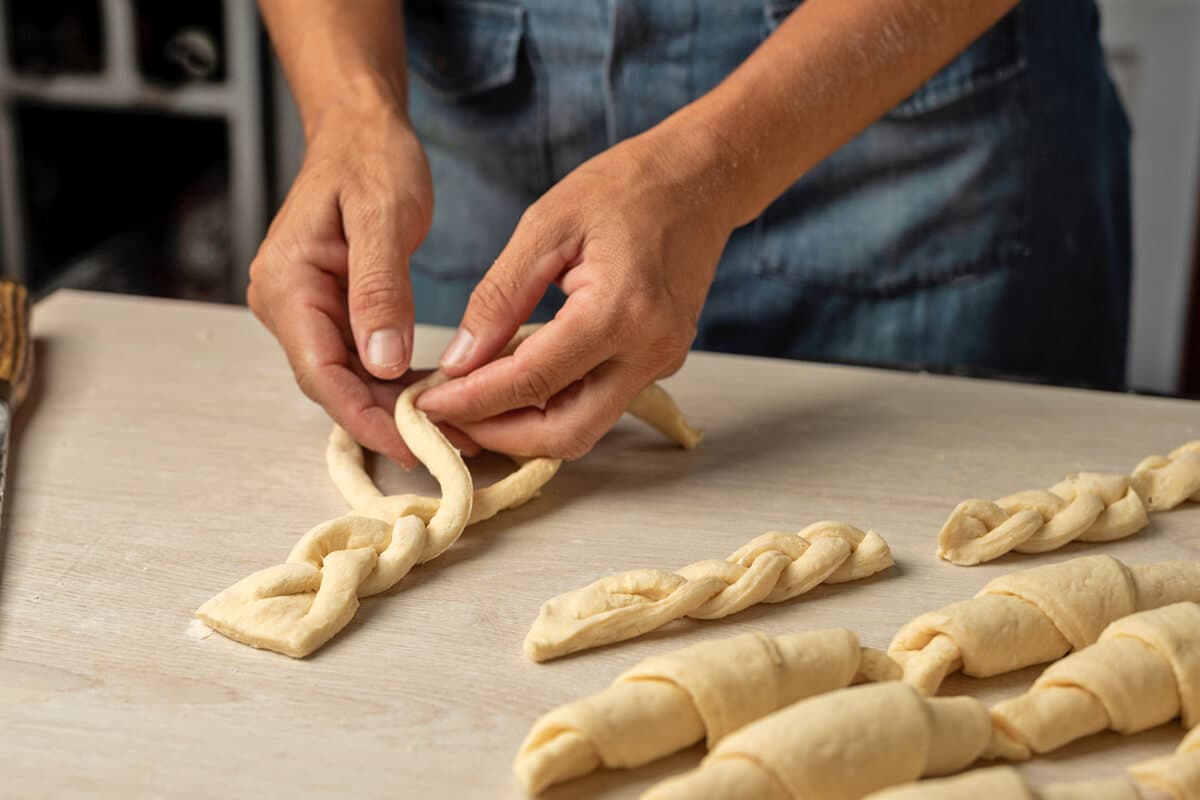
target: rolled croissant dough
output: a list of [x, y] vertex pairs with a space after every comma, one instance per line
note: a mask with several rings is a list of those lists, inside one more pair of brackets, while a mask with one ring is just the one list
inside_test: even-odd
[[899, 668], [881, 652], [861, 647], [855, 634], [842, 628], [769, 637], [757, 632], [702, 643], [644, 660], [617, 678], [611, 686], [597, 694], [557, 708], [537, 721], [521, 746], [514, 765], [514, 773], [527, 792], [536, 793], [550, 785], [584, 774], [598, 767], [625, 768], [640, 766], [705, 739], [710, 748], [731, 732], [793, 702], [858, 682], [899, 679]]

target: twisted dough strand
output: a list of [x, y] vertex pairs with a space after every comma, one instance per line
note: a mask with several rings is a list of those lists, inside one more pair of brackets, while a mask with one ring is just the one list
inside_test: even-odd
[[894, 636], [888, 654], [902, 666], [905, 680], [926, 695], [934, 695], [947, 675], [959, 670], [973, 677], [989, 677], [1055, 659], [1094, 643], [1108, 624], [1126, 615], [1183, 601], [1200, 601], [1200, 562], [1169, 562], [1127, 566], [1113, 557], [1100, 555], [1084, 557], [1012, 573], [989, 582], [975, 597], [914, 618]]
[[553, 598], [544, 603], [524, 642], [525, 653], [533, 661], [544, 661], [576, 651], [636, 637], [682, 617], [711, 620], [733, 614], [759, 602], [780, 603], [804, 593], [822, 583], [838, 583], [860, 579], [890, 567], [894, 563], [888, 546], [876, 532], [864, 532], [845, 523], [825, 521], [812, 524], [796, 534], [769, 532], [755, 538], [724, 560], [707, 560], [688, 565], [675, 572], [653, 569], [639, 569], [608, 576], [584, 587]]
[[838, 628], [771, 637], [756, 633], [706, 642], [650, 658], [619, 676], [610, 687], [596, 694], [554, 709], [536, 722], [519, 750], [513, 769], [526, 791], [534, 795], [551, 784], [578, 777], [602, 765], [611, 768], [632, 768], [663, 757], [705, 738], [710, 748], [734, 730], [801, 699], [864, 681], [895, 680], [900, 670], [884, 653], [861, 647], [855, 633]]
[[1019, 760], [1050, 752], [1084, 736], [1109, 729], [1126, 734], [1143, 731], [1181, 716], [1186, 727], [1200, 723], [1200, 603], [1183, 602], [1129, 616], [1108, 625], [1098, 642], [1048, 667], [1027, 693], [994, 706], [990, 712], [997, 732], [987, 756]]
[[1200, 500], [1200, 440], [1182, 445], [1166, 457], [1152, 456], [1140, 462], [1131, 475], [1079, 473], [1046, 490], [1023, 491], [994, 501], [970, 499], [958, 504], [940, 531], [938, 556], [963, 567], [991, 560], [1009, 552], [1038, 553], [1056, 549], [1072, 541], [1101, 542], [1130, 536], [1149, 524], [1148, 512], [1170, 510], [1189, 499]]

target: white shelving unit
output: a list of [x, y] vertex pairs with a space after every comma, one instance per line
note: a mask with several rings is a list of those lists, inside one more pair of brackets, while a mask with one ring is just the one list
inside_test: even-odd
[[27, 278], [27, 250], [24, 238], [26, 213], [20, 191], [21, 146], [15, 123], [15, 105], [22, 102], [81, 109], [142, 111], [179, 117], [204, 117], [224, 120], [227, 132], [233, 267], [229, 285], [233, 298], [243, 298], [248, 279], [247, 270], [266, 226], [266, 184], [258, 16], [253, 0], [223, 0], [226, 78], [221, 84], [187, 84], [177, 87], [161, 87], [145, 81], [138, 71], [133, 0], [98, 0], [103, 20], [104, 71], [95, 75], [64, 75], [45, 78], [14, 73], [7, 51], [8, 0], [0, 0], [0, 233], [4, 275]]

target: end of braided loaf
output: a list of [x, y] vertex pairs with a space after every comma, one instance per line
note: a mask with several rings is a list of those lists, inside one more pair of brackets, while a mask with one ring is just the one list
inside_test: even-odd
[[981, 499], [967, 500], [957, 506], [939, 533], [938, 556], [957, 565], [968, 566], [992, 560], [1011, 551], [1037, 553], [1055, 550], [1072, 541], [1108, 541], [1131, 535], [1145, 527], [1149, 521], [1145, 505], [1127, 475], [1081, 473], [1070, 477], [1048, 490], [1023, 491], [992, 502]]
[[1150, 456], [1139, 463], [1133, 472], [1132, 480], [1134, 488], [1143, 499], [1150, 511], [1163, 511], [1172, 509], [1187, 501], [1200, 502], [1200, 440], [1194, 440], [1178, 447], [1167, 456]]
[[938, 536], [938, 557], [964, 567], [989, 561], [1009, 552], [1036, 553], [1051, 551], [1073, 541], [1095, 542], [1116, 540], [1133, 534], [1149, 525], [1149, 512], [1167, 511], [1189, 500], [1200, 501], [1200, 440], [1185, 443], [1166, 456], [1150, 456], [1138, 464], [1131, 475], [1084, 473], [1072, 476], [1047, 490], [1024, 491], [993, 501], [972, 498], [959, 504], [944, 524]]
[[797, 533], [768, 532], [752, 540], [725, 559], [696, 562], [673, 572], [654, 569], [634, 570], [606, 577], [584, 587], [555, 597], [544, 603], [523, 644], [527, 657], [541, 662], [576, 651], [633, 638], [679, 618], [714, 619], [733, 614], [759, 602], [784, 602], [823, 584], [858, 580], [890, 567], [893, 562], [889, 547], [877, 533], [863, 531], [845, 523], [826, 521], [815, 523]]

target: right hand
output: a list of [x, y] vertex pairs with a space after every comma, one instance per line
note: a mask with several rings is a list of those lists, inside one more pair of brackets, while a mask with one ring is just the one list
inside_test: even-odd
[[[413, 332], [413, 305], [408, 259], [427, 234], [433, 214], [432, 178], [422, 147], [403, 113], [386, 105], [346, 101], [325, 109], [310, 134], [304, 163], [250, 267], [249, 306], [283, 346], [299, 387], [358, 442], [410, 468], [416, 463], [396, 430], [391, 409], [411, 361]], [[477, 450], [456, 436], [460, 448]]]

